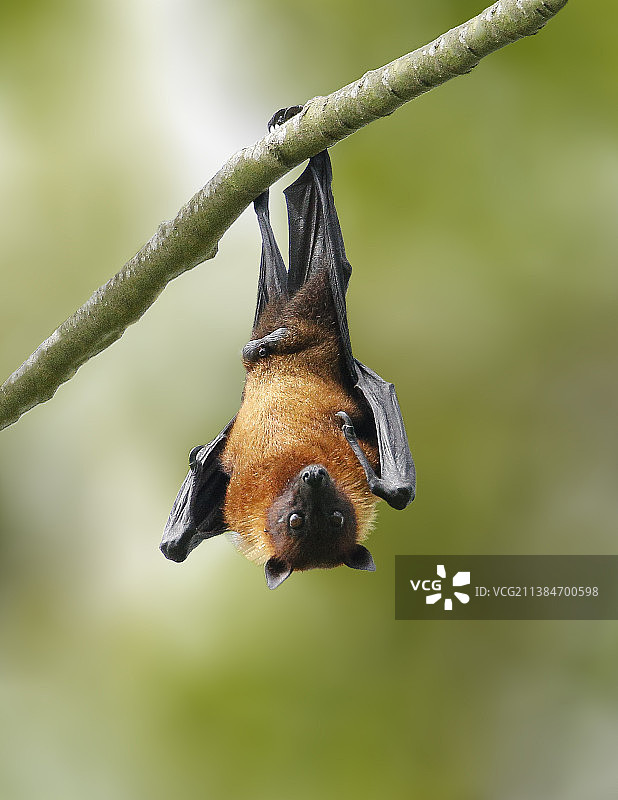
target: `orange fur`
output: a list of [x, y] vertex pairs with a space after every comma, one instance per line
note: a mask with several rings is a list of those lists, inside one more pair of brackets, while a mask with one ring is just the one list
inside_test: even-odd
[[[318, 319], [300, 320], [295, 316], [304, 290], [315, 293], [316, 283], [307, 285], [294, 297], [294, 314], [278, 314], [278, 323], [288, 327], [292, 352], [271, 355], [256, 364], [246, 364], [248, 372], [241, 406], [221, 458], [224, 469], [231, 475], [223, 511], [234, 542], [244, 555], [258, 563], [264, 563], [275, 551], [267, 529], [267, 513], [274, 500], [305, 465], [321, 463], [353, 505], [357, 517], [358, 541], [362, 541], [369, 533], [374, 519], [376, 498], [369, 490], [364, 471], [342, 433], [336, 413], [344, 410], [353, 420], [362, 417], [359, 403], [342, 385], [338, 340], [332, 321], [323, 313]], [[378, 465], [377, 447], [361, 443], [371, 464]], [[277, 326], [268, 320], [270, 330]]]

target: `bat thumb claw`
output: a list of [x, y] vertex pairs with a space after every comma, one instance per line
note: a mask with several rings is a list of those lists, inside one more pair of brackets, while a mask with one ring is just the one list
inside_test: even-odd
[[342, 420], [343, 423], [341, 428], [344, 435], [348, 441], [356, 439], [356, 435], [354, 427], [350, 418], [345, 412], [341, 411], [336, 413], [336, 417]]

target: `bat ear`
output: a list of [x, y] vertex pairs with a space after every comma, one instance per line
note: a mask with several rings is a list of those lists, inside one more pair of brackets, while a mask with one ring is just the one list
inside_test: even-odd
[[343, 563], [350, 568], [369, 571], [375, 571], [376, 567], [371, 554], [368, 549], [358, 543], [346, 556]]
[[265, 564], [265, 572], [267, 584], [269, 589], [275, 589], [284, 581], [288, 578], [292, 571], [292, 567], [284, 561], [275, 557], [271, 557]]

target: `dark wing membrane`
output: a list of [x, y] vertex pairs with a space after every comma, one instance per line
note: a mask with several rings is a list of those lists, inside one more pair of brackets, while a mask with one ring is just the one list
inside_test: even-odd
[[380, 474], [375, 493], [382, 497], [395, 508], [404, 508], [414, 499], [416, 487], [416, 477], [415, 468], [407, 437], [400, 407], [397, 398], [394, 385], [384, 380], [370, 369], [355, 359], [358, 378], [356, 385], [368, 404], [374, 419], [378, 443], [380, 466]]
[[324, 151], [311, 159], [303, 173], [285, 192], [288, 209], [290, 256], [288, 284], [290, 294], [296, 291], [318, 270], [327, 269], [332, 296], [337, 315], [344, 359], [350, 381], [363, 396], [368, 404], [375, 426], [379, 449], [380, 475], [376, 475], [364, 458], [364, 464], [372, 491], [397, 508], [403, 508], [413, 499], [415, 490], [415, 469], [394, 387], [368, 368], [353, 358], [348, 328], [345, 297], [351, 273], [351, 266], [346, 256], [343, 238], [332, 192], [332, 170], [328, 152]]
[[281, 297], [286, 298], [288, 294], [287, 272], [271, 226], [269, 214], [269, 194], [266, 190], [254, 200], [254, 208], [258, 219], [262, 240], [262, 245], [256, 309], [254, 320], [254, 329], [264, 309], [271, 299]]
[[356, 378], [348, 328], [345, 297], [352, 268], [346, 256], [343, 238], [331, 188], [332, 174], [330, 158], [326, 150], [310, 159], [308, 166], [297, 180], [284, 191], [288, 212], [289, 234], [289, 264], [288, 285], [290, 296], [317, 272], [327, 268], [333, 301], [336, 311], [345, 363], [351, 380], [355, 382]]
[[223, 509], [229, 478], [220, 465], [219, 457], [225, 446], [227, 436], [234, 421], [233, 419], [216, 438], [208, 444], [192, 450], [190, 456], [190, 469], [182, 485], [171, 510], [164, 532], [160, 548], [163, 553], [168, 559], [179, 562], [184, 561], [190, 552], [202, 541], [224, 532], [226, 528], [223, 513]]

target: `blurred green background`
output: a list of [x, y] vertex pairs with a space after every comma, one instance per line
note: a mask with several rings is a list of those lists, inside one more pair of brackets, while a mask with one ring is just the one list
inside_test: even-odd
[[[81, 799], [393, 797], [471, 800], [604, 800], [618, 796], [617, 625], [610, 622], [394, 622], [393, 572], [396, 553], [613, 553], [618, 519], [616, 483], [618, 174], [615, 30], [618, 6], [571, 2], [540, 35], [515, 44], [484, 60], [471, 75], [450, 82], [332, 148], [336, 198], [354, 274], [347, 301], [356, 356], [396, 384], [418, 470], [418, 500], [403, 514], [382, 506], [370, 545], [379, 569], [375, 576], [342, 569], [296, 575], [276, 592], [267, 592], [262, 571], [243, 559], [223, 537], [202, 545], [182, 567], [166, 561], [156, 549], [192, 445], [210, 440], [237, 410], [243, 377], [239, 354], [251, 331], [260, 241], [251, 210], [225, 235], [217, 257], [173, 282], [140, 322], [43, 404], [0, 435], [0, 797], [8, 800]], [[480, 12], [480, 0], [257, 2], [26, 0], [2, 5], [0, 28], [0, 377], [5, 378], [64, 319], [125, 262], [236, 150], [258, 139], [273, 110], [333, 90]], [[283, 205], [273, 192], [273, 213], [283, 238]]]

